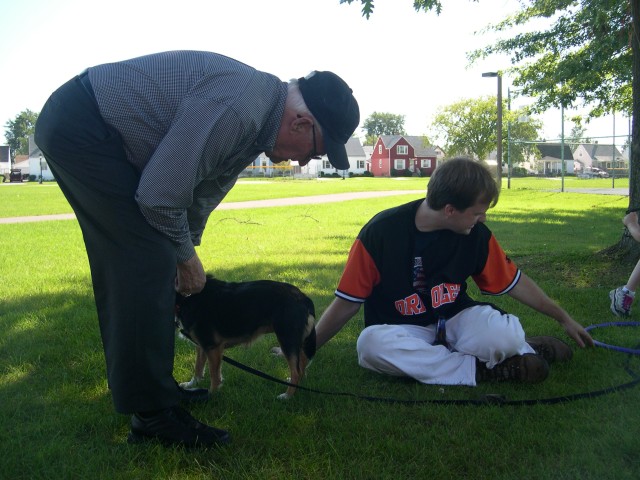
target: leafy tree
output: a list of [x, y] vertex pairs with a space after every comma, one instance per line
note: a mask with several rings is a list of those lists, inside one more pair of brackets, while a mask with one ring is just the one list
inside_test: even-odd
[[[572, 152], [574, 152], [580, 144], [588, 143], [592, 142], [591, 138], [584, 136], [586, 129], [582, 124], [582, 120], [579, 116], [571, 119], [573, 125], [568, 136], [565, 132], [565, 142], [569, 144]], [[562, 134], [558, 134], [558, 138], [561, 138]]]
[[[414, 7], [416, 11], [425, 10], [423, 11], [435, 10], [438, 15], [440, 14], [442, 9], [442, 3], [438, 0], [414, 0]], [[359, 0], [362, 5], [362, 11], [363, 15], [368, 19], [373, 12], [374, 6], [374, 0]], [[355, 0], [340, 0], [340, 4], [346, 3], [350, 4]]]
[[29, 154], [29, 136], [33, 134], [35, 129], [35, 124], [38, 117], [38, 113], [32, 112], [28, 108], [16, 116], [14, 120], [9, 120], [5, 125], [6, 130], [5, 137], [10, 148], [11, 152], [11, 160], [13, 160], [17, 154]]
[[366, 131], [366, 137], [365, 144], [373, 145], [379, 135], [405, 135], [406, 133], [404, 127], [405, 116], [388, 113], [373, 112], [365, 121], [362, 129]]
[[[439, 109], [434, 118], [430, 128], [435, 132], [436, 141], [442, 144], [447, 156], [466, 155], [482, 161], [486, 160], [491, 152], [496, 149], [497, 135], [497, 108], [496, 97], [489, 96], [476, 99], [465, 99]], [[528, 117], [526, 109], [510, 110], [503, 108], [503, 152], [509, 151], [512, 164], [521, 163], [530, 153], [534, 153], [535, 148], [531, 142], [537, 140], [541, 126], [541, 122]]]
[[570, 107], [580, 103], [592, 106], [588, 117], [597, 117], [616, 111], [631, 112], [632, 63], [631, 38], [631, 13], [629, 9], [629, 2], [617, 0], [527, 0], [520, 11], [496, 24], [486, 27], [488, 31], [503, 32], [544, 19], [547, 29], [518, 34], [511, 38], [501, 40], [490, 46], [471, 52], [468, 56], [471, 61], [495, 54], [505, 54], [511, 57], [512, 67], [506, 72], [514, 76], [514, 85], [519, 87], [520, 93], [537, 99], [532, 107], [533, 111], [541, 112], [551, 107]]
[[495, 97], [488, 96], [478, 99], [464, 99], [444, 107], [439, 108], [430, 127], [435, 133], [435, 138], [443, 148], [448, 156], [465, 155], [484, 161], [488, 158], [489, 154], [496, 147], [496, 128], [497, 118]]
[[[469, 54], [470, 61], [496, 54], [509, 54], [513, 66], [507, 72], [514, 78], [513, 84], [519, 87], [521, 94], [537, 98], [536, 104], [531, 108], [542, 111], [550, 107], [572, 107], [578, 100], [591, 107], [590, 116], [596, 117], [613, 112], [631, 113], [632, 123], [630, 157], [630, 179], [629, 208], [640, 208], [640, 0], [521, 0], [520, 11], [487, 28], [488, 31], [505, 32], [514, 27], [535, 26], [531, 29]], [[640, 256], [640, 245], [625, 233], [616, 248], [620, 251], [627, 251], [634, 260]], [[442, 4], [440, 0], [414, 0], [415, 10], [442, 12]], [[364, 16], [369, 17], [373, 11], [373, 0], [361, 0]], [[341, 3], [352, 3], [353, 0], [341, 0]]]
[[[528, 0], [519, 12], [488, 28], [499, 33], [514, 27], [526, 25], [535, 20], [546, 20], [547, 29], [519, 34], [472, 53], [469, 57], [472, 61], [495, 53], [509, 54], [513, 66], [507, 71], [515, 76], [514, 82], [523, 94], [537, 98], [532, 109], [539, 111], [552, 107], [570, 107], [580, 102], [591, 107], [588, 117], [592, 118], [615, 112], [631, 113], [633, 119], [630, 164], [630, 185], [629, 208], [640, 208], [640, 2], [636, 0]], [[636, 259], [640, 256], [640, 246], [628, 235], [623, 234], [619, 243], [610, 249], [610, 253], [621, 253]]]
[[539, 141], [542, 128], [542, 123], [539, 119], [533, 118], [525, 107], [521, 109], [503, 111], [503, 146], [502, 151], [505, 152], [505, 159], [508, 156], [512, 165], [522, 163], [531, 157], [540, 154], [534, 142]]

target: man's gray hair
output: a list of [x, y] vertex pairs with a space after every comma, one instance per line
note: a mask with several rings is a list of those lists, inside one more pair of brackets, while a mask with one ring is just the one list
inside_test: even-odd
[[291, 79], [288, 84], [288, 93], [286, 102], [287, 106], [297, 113], [310, 116], [315, 119], [314, 120], [317, 127], [321, 127], [318, 122], [308, 108], [306, 104], [300, 91], [298, 83], [298, 79]]
[[299, 88], [298, 79], [291, 79], [288, 84], [288, 93], [285, 108], [289, 108], [298, 114], [313, 117], [316, 131], [321, 135], [323, 135], [323, 131], [322, 127], [316, 118], [310, 111], [305, 102]]

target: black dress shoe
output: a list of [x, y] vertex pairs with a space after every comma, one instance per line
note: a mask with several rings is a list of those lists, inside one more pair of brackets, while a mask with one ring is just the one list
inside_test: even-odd
[[190, 404], [193, 403], [204, 403], [210, 399], [209, 392], [206, 388], [184, 388], [178, 385], [177, 389], [178, 387], [181, 402]]
[[156, 412], [148, 415], [137, 413], [132, 416], [131, 423], [131, 430], [128, 437], [128, 443], [140, 443], [144, 441], [155, 439], [165, 445], [192, 447], [206, 447], [230, 443], [231, 439], [227, 431], [215, 428], [202, 423], [195, 419], [186, 411], [179, 407], [174, 407]]

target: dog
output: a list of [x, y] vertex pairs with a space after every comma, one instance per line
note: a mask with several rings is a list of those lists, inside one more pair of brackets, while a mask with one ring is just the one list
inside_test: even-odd
[[177, 293], [176, 302], [176, 325], [184, 336], [196, 344], [196, 358], [194, 375], [190, 382], [181, 383], [182, 387], [191, 388], [204, 378], [204, 369], [207, 359], [209, 363], [210, 383], [209, 392], [213, 393], [220, 388], [223, 380], [221, 372], [224, 349], [241, 344], [248, 344], [267, 333], [275, 333], [283, 355], [286, 359], [290, 370], [290, 386], [278, 398], [287, 399], [293, 396], [307, 366], [316, 352], [315, 308], [311, 299], [295, 286], [287, 283], [268, 280], [241, 282], [226, 282], [208, 275], [204, 289], [199, 293], [185, 297]]

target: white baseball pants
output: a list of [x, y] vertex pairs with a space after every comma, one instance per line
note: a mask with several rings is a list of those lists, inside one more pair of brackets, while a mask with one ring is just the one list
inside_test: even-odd
[[380, 373], [397, 376], [408, 376], [426, 384], [455, 385], [476, 386], [476, 359], [485, 363], [489, 369], [510, 357], [519, 354], [536, 353], [525, 341], [525, 334], [518, 318], [509, 314], [504, 314], [489, 305], [477, 305], [464, 310], [446, 322], [446, 338], [450, 349], [442, 345], [434, 345], [436, 325], [425, 327], [413, 325], [375, 325], [365, 328], [361, 333], [357, 342], [358, 359], [361, 366]]

